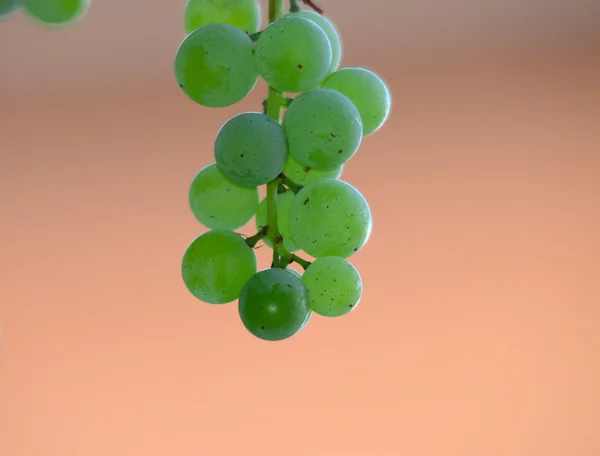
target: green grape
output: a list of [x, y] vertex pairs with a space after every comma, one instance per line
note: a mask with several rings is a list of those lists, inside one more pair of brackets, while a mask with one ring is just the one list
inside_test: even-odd
[[302, 279], [287, 270], [276, 268], [271, 268], [257, 273], [249, 279], [243, 288], [239, 300], [239, 314], [244, 325], [253, 335], [264, 340], [274, 341], [286, 339], [294, 335], [305, 325], [310, 311], [308, 293]]
[[310, 321], [312, 317], [313, 313], [313, 311], [309, 309], [309, 310], [307, 313], [305, 320], [300, 329], [303, 329]]
[[216, 23], [227, 24], [238, 28], [247, 34], [251, 34], [255, 33], [259, 30], [261, 21], [261, 10], [259, 0], [189, 0], [184, 13], [184, 26], [187, 34], [205, 25]]
[[304, 283], [309, 293], [310, 307], [316, 313], [324, 316], [333, 317], [345, 315], [355, 308], [359, 302], [362, 294], [362, 280], [356, 268], [344, 258], [331, 256], [317, 259], [307, 269], [302, 277]]
[[[306, 317], [305, 321], [302, 326], [301, 329], [305, 327], [308, 324], [312, 317], [313, 313], [313, 311], [311, 310], [309, 310]], [[288, 271], [301, 278], [302, 276], [298, 271], [291, 269], [285, 269]], [[310, 299], [310, 294], [309, 297]]]
[[0, 20], [7, 18], [18, 11], [21, 8], [22, 0], [0, 0]]
[[218, 168], [229, 180], [241, 186], [254, 187], [262, 185], [272, 181], [282, 172], [287, 160], [288, 155], [285, 135], [279, 122], [262, 113], [249, 112], [237, 115], [227, 121], [220, 129], [215, 140], [214, 152]]
[[[283, 239], [283, 246], [290, 252], [294, 252], [298, 250], [298, 247], [292, 239], [289, 228], [289, 213], [291, 204], [295, 196], [293, 192], [288, 190], [288, 191], [277, 195], [277, 222], [279, 231]], [[265, 197], [260, 204], [256, 213], [256, 223], [257, 229], [267, 225], [267, 200]], [[270, 247], [273, 248], [273, 244], [270, 238], [266, 237], [262, 240]]]
[[343, 94], [351, 100], [357, 108], [361, 117], [363, 129], [363, 136], [367, 136], [378, 130], [386, 121], [390, 111], [391, 103], [391, 97], [388, 88], [382, 79], [374, 73], [364, 68], [344, 68], [328, 76], [322, 84], [321, 87], [334, 90]]
[[310, 20], [320, 27], [326, 34], [330, 44], [332, 53], [331, 63], [328, 72], [331, 73], [337, 70], [341, 61], [342, 53], [342, 43], [338, 32], [334, 25], [324, 16], [312, 10], [302, 10], [295, 12], [286, 14], [283, 18], [296, 17], [301, 17]]
[[23, 5], [26, 12], [31, 16], [41, 22], [48, 25], [54, 25], [59, 26], [71, 24], [83, 18], [87, 13], [91, 4], [91, 0], [23, 0]]
[[192, 294], [202, 301], [212, 304], [225, 304], [238, 299], [245, 283], [257, 272], [257, 260], [254, 252], [240, 235], [231, 231], [218, 231], [214, 230], [203, 234], [196, 238], [188, 247], [183, 258], [182, 267], [182, 274], [185, 285]]
[[348, 183], [333, 179], [322, 179], [304, 187], [295, 197], [290, 208], [290, 229], [292, 236], [298, 247], [313, 257], [338, 256], [344, 258], [348, 258], [362, 248], [369, 238], [372, 224], [371, 213], [368, 204], [360, 192]]
[[334, 90], [318, 88], [304, 93], [296, 98], [291, 102], [284, 115], [282, 124], [288, 141], [289, 153], [297, 161], [304, 166], [317, 169], [331, 169], [343, 164], [351, 158], [359, 148], [362, 138], [362, 126], [359, 112], [352, 102], [344, 95]]
[[326, 77], [331, 63], [331, 46], [325, 32], [312, 21], [299, 17], [292, 17], [273, 22], [264, 29], [257, 41], [255, 53], [257, 67], [260, 74], [268, 84], [279, 91], [296, 93], [303, 92], [316, 86]]
[[299, 163], [291, 156], [289, 156], [288, 161], [283, 172], [294, 182], [301, 185], [307, 185], [318, 180], [326, 178], [332, 178], [337, 179], [340, 177], [343, 170], [343, 164], [329, 170], [319, 170], [303, 166]]
[[253, 53], [254, 44], [246, 34], [237, 28], [226, 24], [208, 24], [187, 35], [178, 48], [175, 60], [175, 74], [180, 87], [189, 98], [202, 106], [215, 108], [230, 106], [239, 102], [249, 94], [258, 82], [258, 74]]
[[218, 169], [215, 162], [203, 168], [195, 177], [190, 187], [189, 194], [189, 203], [194, 216], [203, 224], [210, 229], [233, 230], [245, 225], [255, 214], [258, 206], [259, 194], [257, 187], [241, 187], [228, 180]]

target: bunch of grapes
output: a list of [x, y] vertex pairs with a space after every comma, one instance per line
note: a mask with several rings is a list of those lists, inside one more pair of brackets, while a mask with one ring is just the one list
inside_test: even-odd
[[83, 18], [89, 9], [92, 0], [0, 0], [0, 21], [23, 9], [27, 15], [43, 25], [53, 27], [62, 27], [73, 23]]
[[[359, 68], [340, 68], [342, 45], [336, 28], [311, 1], [303, 1], [312, 8], [302, 10], [296, 1], [291, 0], [289, 13], [283, 14], [282, 0], [269, 0], [269, 25], [260, 31], [261, 8], [257, 0], [189, 0], [185, 12], [184, 26], [187, 33], [175, 54], [175, 75], [181, 89], [191, 100], [209, 109], [234, 105], [249, 95], [261, 77], [270, 86], [262, 111], [244, 112], [229, 119], [219, 130], [214, 141], [214, 162], [202, 168], [194, 178], [189, 191], [189, 201], [193, 214], [209, 230], [195, 239], [186, 250], [182, 263], [182, 274], [185, 285], [194, 296], [206, 303], [225, 304], [238, 300], [240, 320], [251, 334], [265, 340], [283, 340], [297, 333], [307, 324], [313, 313], [329, 317], [344, 316], [358, 305], [362, 294], [362, 282], [358, 270], [347, 260], [365, 245], [371, 234], [372, 222], [369, 205], [356, 188], [340, 179], [343, 167], [357, 151], [363, 138], [377, 131], [387, 119], [391, 102], [389, 91], [382, 79], [370, 70]], [[272, 267], [259, 271], [254, 249], [260, 240], [273, 249]], [[235, 231], [253, 219], [258, 233], [246, 238]], [[287, 266], [298, 263], [305, 270], [302, 275]], [[266, 197], [259, 202], [259, 187], [266, 184]]]

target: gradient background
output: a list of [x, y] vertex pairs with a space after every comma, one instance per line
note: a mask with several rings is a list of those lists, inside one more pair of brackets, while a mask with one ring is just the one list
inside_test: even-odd
[[[197, 107], [180, 92], [172, 73], [173, 56], [182, 37], [183, 0], [96, 0], [83, 23], [64, 31], [43, 30], [20, 15], [0, 24], [0, 456], [226, 456], [249, 455], [324, 456], [595, 456], [600, 454], [600, 54], [600, 2], [592, 1], [393, 1], [320, 0], [337, 25], [347, 48], [343, 64], [367, 66], [387, 79], [395, 101], [387, 126], [367, 139], [342, 176], [365, 194], [374, 214], [374, 233], [368, 245], [352, 259], [366, 283], [363, 299], [355, 312], [338, 319], [315, 318], [298, 336], [280, 343], [265, 343], [250, 336], [239, 322], [236, 305], [210, 306], [195, 301], [180, 279], [180, 259], [188, 243], [204, 230], [187, 209], [187, 189], [196, 172], [212, 160], [212, 141], [222, 123], [237, 112], [260, 109], [264, 84], [240, 105], [220, 111]], [[259, 249], [263, 267], [269, 250]]]

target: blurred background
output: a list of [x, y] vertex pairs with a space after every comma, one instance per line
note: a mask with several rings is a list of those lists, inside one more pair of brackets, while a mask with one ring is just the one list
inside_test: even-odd
[[[197, 171], [213, 160], [212, 143], [219, 127], [235, 113], [259, 109], [266, 88], [261, 83], [247, 100], [229, 109], [211, 110], [197, 106], [181, 93], [173, 76], [173, 58], [183, 35], [184, 0], [95, 0], [85, 20], [66, 30], [45, 30], [18, 14], [0, 24], [0, 454], [4, 456], [222, 456], [243, 455], [330, 456], [596, 456], [600, 448], [600, 338], [600, 2], [592, 0], [383, 1], [319, 0], [339, 30], [345, 46], [343, 66], [363, 66], [378, 72], [389, 84], [394, 104], [387, 125], [365, 141], [342, 175], [365, 195], [374, 213], [374, 230], [369, 244], [352, 259], [364, 279], [364, 297], [354, 312], [338, 319], [314, 318], [299, 335], [281, 343], [265, 343], [250, 336], [239, 321], [236, 305], [212, 306], [196, 301], [181, 283], [180, 262], [186, 246], [204, 230], [187, 209], [187, 188]], [[258, 250], [265, 268], [267, 247]]]

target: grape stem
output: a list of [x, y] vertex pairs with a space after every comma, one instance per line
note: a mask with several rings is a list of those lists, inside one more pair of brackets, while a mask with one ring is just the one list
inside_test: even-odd
[[246, 241], [247, 245], [251, 248], [255, 247], [259, 241], [265, 237], [268, 231], [268, 226], [263, 226], [259, 231], [259, 232], [252, 236], [247, 238]]
[[[272, 267], [285, 268], [294, 261], [306, 268], [311, 263], [291, 253], [287, 250], [283, 244], [283, 238], [279, 231], [277, 220], [277, 195], [282, 184], [287, 184], [288, 188], [294, 191], [290, 184], [295, 188], [300, 187], [291, 181], [283, 173], [275, 179], [267, 184], [266, 207], [267, 205], [267, 220], [266, 235], [271, 239], [273, 246], [273, 258]], [[263, 102], [263, 106], [265, 114], [280, 122], [281, 111], [286, 102], [286, 98], [283, 93], [270, 86], [267, 99]], [[268, 19], [270, 24], [283, 16], [283, 0], [269, 0]]]
[[279, 177], [267, 184], [267, 233], [274, 246], [274, 250], [279, 254], [277, 247], [276, 240], [280, 235], [277, 220], [277, 193], [280, 182], [281, 182]]
[[279, 263], [280, 259], [275, 250], [273, 250], [273, 255], [272, 259], [271, 268], [274, 268], [279, 267]]
[[279, 177], [281, 179], [281, 183], [296, 194], [304, 187], [302, 185], [298, 184], [293, 181], [283, 173], [281, 173]]
[[269, 23], [273, 22], [279, 19], [283, 14], [283, 0], [269, 0], [268, 19]]
[[311, 264], [312, 263], [308, 261], [303, 259], [300, 257], [294, 254], [292, 254], [292, 258], [290, 262], [295, 262], [302, 266], [305, 271]]
[[301, 0], [303, 4], [304, 4], [308, 6], [312, 9], [318, 13], [322, 15], [324, 14], [324, 10], [312, 2], [312, 0]]
[[[302, 3], [308, 6], [315, 11], [320, 14], [323, 15], [324, 13], [323, 9], [318, 6], [311, 1], [313, 0], [300, 0]], [[290, 7], [289, 9], [290, 13], [294, 13], [300, 11], [301, 9], [298, 0], [290, 0]]]

